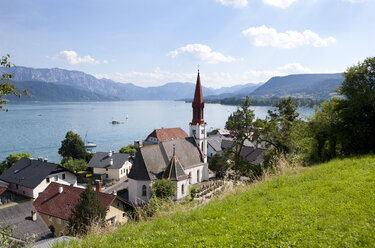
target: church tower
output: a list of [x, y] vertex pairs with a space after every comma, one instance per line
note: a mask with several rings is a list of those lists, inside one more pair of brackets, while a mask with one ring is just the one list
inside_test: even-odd
[[207, 137], [206, 124], [204, 121], [204, 106], [202, 90], [200, 79], [199, 69], [198, 71], [197, 80], [196, 85], [194, 99], [192, 103], [193, 112], [193, 116], [192, 121], [190, 124], [190, 136], [194, 138], [203, 155], [204, 161], [205, 162], [207, 162]]

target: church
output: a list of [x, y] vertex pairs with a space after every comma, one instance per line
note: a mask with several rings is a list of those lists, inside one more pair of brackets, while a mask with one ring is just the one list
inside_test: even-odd
[[[207, 135], [206, 124], [204, 120], [204, 105], [200, 75], [198, 70], [194, 99], [192, 105], [192, 122], [189, 124], [190, 130], [189, 136], [185, 135], [176, 135], [176, 128], [162, 130], [164, 136], [175, 137], [170, 139], [155, 140], [154, 144], [138, 147], [133, 165], [128, 176], [128, 181], [129, 201], [136, 205], [146, 203], [151, 197], [151, 186], [153, 181], [164, 178], [170, 180], [175, 184], [176, 188], [175, 200], [183, 200], [189, 193], [189, 186], [208, 180], [207, 145]], [[175, 132], [169, 134], [167, 132]]]

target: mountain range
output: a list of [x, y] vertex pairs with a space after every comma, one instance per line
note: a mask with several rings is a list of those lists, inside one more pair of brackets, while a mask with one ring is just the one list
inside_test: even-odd
[[[195, 87], [195, 83], [183, 82], [173, 82], [165, 84], [161, 86], [147, 87], [143, 87], [130, 83], [120, 83], [107, 79], [98, 79], [92, 75], [77, 71], [71, 71], [57, 68], [47, 69], [38, 69], [27, 67], [18, 66], [7, 69], [1, 68], [0, 73], [8, 72], [13, 74], [12, 83], [14, 83], [19, 91], [27, 89], [30, 95], [19, 98], [12, 96], [7, 96], [7, 99], [17, 101], [100, 101], [123, 100], [172, 100], [191, 99], [194, 93]], [[324, 98], [328, 98], [333, 91], [342, 83], [343, 77], [338, 73], [336, 74], [307, 74], [291, 75], [283, 77], [273, 77], [265, 83], [236, 85], [231, 87], [224, 87], [217, 89], [202, 87], [204, 96], [208, 99], [221, 99], [231, 97], [243, 97], [247, 95], [259, 98], [277, 96], [317, 97]]]

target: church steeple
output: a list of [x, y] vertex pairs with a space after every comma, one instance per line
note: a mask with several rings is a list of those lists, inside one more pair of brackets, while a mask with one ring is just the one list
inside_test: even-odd
[[200, 74], [198, 69], [198, 71], [196, 85], [194, 99], [192, 103], [193, 113], [192, 123], [190, 123], [194, 125], [199, 124], [205, 124], [204, 119], [204, 113], [203, 108], [204, 110], [204, 104], [202, 90], [200, 79]]
[[207, 162], [207, 137], [206, 124], [204, 120], [204, 104], [201, 84], [200, 77], [199, 68], [198, 70], [197, 79], [195, 91], [194, 99], [192, 103], [193, 115], [192, 121], [190, 124], [190, 136], [194, 138], [196, 143], [200, 150], [205, 163]]

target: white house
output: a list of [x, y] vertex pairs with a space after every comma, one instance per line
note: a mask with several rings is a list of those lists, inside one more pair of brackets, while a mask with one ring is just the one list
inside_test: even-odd
[[39, 193], [43, 192], [51, 182], [55, 182], [68, 185], [77, 185], [77, 179], [76, 175], [72, 172], [61, 166], [56, 164], [47, 162], [47, 160], [40, 159], [36, 160], [26, 158], [22, 158], [0, 176], [0, 180], [1, 180], [9, 184], [9, 188], [18, 192], [24, 195], [34, 198], [34, 199], [38, 197]]
[[105, 179], [112, 180], [120, 180], [128, 175], [132, 166], [132, 162], [133, 158], [129, 154], [123, 153], [116, 153], [113, 151], [107, 152], [109, 153], [103, 152], [97, 152], [90, 161], [86, 167], [93, 168], [93, 173], [96, 174], [105, 175]]

